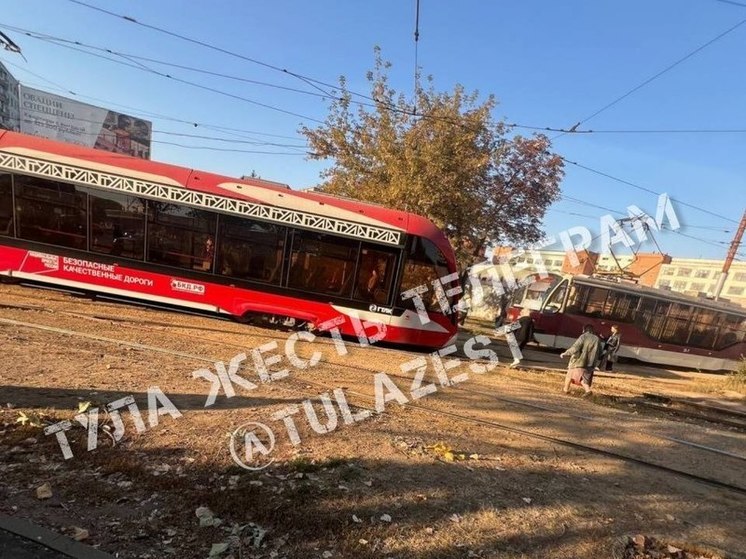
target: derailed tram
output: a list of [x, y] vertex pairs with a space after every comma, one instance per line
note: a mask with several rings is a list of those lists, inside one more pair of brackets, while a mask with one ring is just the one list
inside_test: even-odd
[[556, 278], [551, 288], [546, 291], [540, 310], [532, 312], [535, 324], [535, 337], [542, 345], [567, 349], [581, 332], [584, 324], [593, 324], [596, 333], [608, 335], [611, 324], [618, 326], [623, 341], [618, 355], [652, 363], [710, 370], [736, 370], [746, 354], [746, 309], [734, 304], [709, 300], [631, 283], [613, 281], [584, 276]]
[[[457, 333], [456, 313], [445, 312], [432, 280], [456, 275], [456, 257], [445, 235], [427, 219], [414, 214], [314, 192], [292, 191], [288, 186], [259, 179], [237, 179], [5, 131], [0, 136], [0, 277], [175, 307], [228, 315], [244, 321], [262, 317], [317, 329], [338, 328], [342, 335], [358, 336], [367, 322], [386, 325], [383, 341], [432, 348], [447, 346]], [[420, 293], [430, 319], [423, 325], [413, 300], [399, 294], [425, 285], [430, 293]]]

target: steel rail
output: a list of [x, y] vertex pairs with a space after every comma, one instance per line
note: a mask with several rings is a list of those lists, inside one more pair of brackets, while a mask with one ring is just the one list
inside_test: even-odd
[[[437, 416], [443, 416], [486, 426], [556, 444], [634, 464], [671, 474], [707, 485], [746, 495], [746, 488], [724, 482], [719, 480], [680, 470], [663, 465], [611, 451], [560, 438], [547, 435], [493, 421], [433, 408], [410, 402], [408, 402], [401, 407], [410, 407]], [[130, 342], [82, 332], [4, 318], [0, 318], [0, 323], [18, 327], [34, 329], [75, 337], [131, 347], [137, 349], [171, 355], [181, 358], [190, 360], [214, 363], [216, 360], [186, 353], [134, 342]], [[318, 386], [327, 391], [328, 385], [305, 379], [295, 381]], [[351, 391], [347, 392], [364, 399], [373, 400], [369, 395]], [[290, 392], [290, 388], [275, 386], [284, 391]], [[292, 390], [297, 394], [299, 390]]]

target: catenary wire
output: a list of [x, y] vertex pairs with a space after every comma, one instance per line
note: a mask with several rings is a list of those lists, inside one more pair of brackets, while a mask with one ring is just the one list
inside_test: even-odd
[[[667, 228], [662, 226], [663, 229], [679, 235], [706, 244], [717, 247], [721, 249], [730, 243], [724, 241], [717, 241], [708, 239], [704, 239], [686, 234], [677, 229], [676, 230]], [[588, 202], [563, 194], [561, 199], [563, 199], [586, 206], [604, 210], [619, 215], [625, 215], [624, 212], [603, 206]], [[740, 253], [736, 253], [742, 256]], [[597, 235], [594, 239], [598, 237]]]
[[[149, 143], [158, 144], [163, 144], [192, 149], [200, 149], [216, 151], [263, 154], [274, 155], [308, 155], [308, 146], [297, 144], [285, 144], [277, 142], [270, 142], [254, 140], [227, 138], [197, 134], [182, 133], [163, 130], [153, 130], [152, 135], [159, 135], [192, 138], [235, 144], [280, 147], [305, 150], [306, 151], [286, 152], [275, 152], [233, 149], [226, 149], [214, 147], [202, 146], [192, 146], [161, 140], [151, 139]], [[80, 117], [74, 117], [70, 120], [85, 123], [101, 124], [98, 120], [87, 119]], [[99, 133], [88, 133], [82, 132], [78, 135], [85, 136], [98, 137]]]
[[73, 45], [124, 58], [144, 69], [150, 70], [149, 67], [139, 62], [146, 62], [221, 78], [293, 92], [323, 98], [329, 98], [327, 94], [295, 88], [225, 73], [150, 57], [127, 53], [104, 47], [100, 47], [75, 40], [68, 39], [1, 23], [0, 28], [13, 31], [41, 41], [62, 45]]
[[[660, 197], [661, 193], [656, 191], [610, 174], [590, 167], [564, 157], [560, 156], [563, 161], [567, 163], [590, 172], [617, 182]], [[672, 197], [670, 199], [682, 205], [709, 215], [737, 224], [738, 220], [707, 210], [695, 205], [687, 203]]]
[[[569, 211], [564, 210], [552, 207], [547, 210], [553, 212], [596, 220], [600, 219], [598, 215], [592, 215]], [[702, 229], [725, 233], [732, 233], [733, 231], [728, 229], [724, 229], [720, 227], [700, 225], [693, 225], [688, 223], [683, 226], [688, 229]], [[578, 199], [571, 199], [566, 196], [565, 197], [568, 201], [573, 202]]]
[[133, 111], [146, 117], [161, 120], [183, 124], [194, 127], [200, 127], [208, 129], [227, 133], [232, 132], [240, 134], [249, 134], [295, 140], [301, 139], [299, 136], [291, 136], [239, 128], [229, 127], [221, 125], [194, 121], [167, 115], [128, 105], [113, 102], [97, 97], [80, 94], [68, 88], [31, 71], [0, 56], [3, 63], [11, 65], [38, 78], [47, 83], [53, 84], [62, 92], [72, 95], [77, 98], [90, 100], [102, 103], [106, 105]]
[[[133, 63], [127, 56], [115, 58], [87, 50], [88, 46], [83, 45], [79, 46], [72, 45], [81, 43], [71, 42], [72, 44], [64, 43], [56, 40], [44, 39], [33, 35], [29, 35], [30, 37], [54, 44], [60, 47], [75, 51], [148, 73], [170, 80], [238, 100], [274, 111], [301, 118], [310, 121], [322, 124], [321, 120], [272, 105], [216, 88], [195, 82], [156, 70], [139, 63]], [[0, 27], [6, 28], [8, 26], [0, 25]]]
[[217, 46], [207, 42], [185, 36], [172, 31], [139, 21], [132, 17], [118, 14], [102, 8], [77, 0], [67, 0], [70, 2], [105, 14], [170, 36], [188, 42], [262, 66], [294, 77], [304, 82], [325, 94], [331, 96], [328, 92], [321, 88], [318, 84], [337, 89], [337, 87], [271, 64]]
[[[217, 93], [226, 94], [233, 97], [238, 98], [251, 103], [257, 103], [268, 108], [271, 108], [275, 110], [279, 110], [283, 112], [287, 112], [296, 116], [299, 116], [303, 118], [309, 118], [302, 115], [298, 115], [297, 113], [291, 113], [285, 110], [259, 103], [255, 101], [244, 98], [218, 90], [190, 82], [186, 80], [182, 80], [161, 72], [156, 71], [146, 67], [140, 64], [129, 64], [125, 63], [125, 64], [138, 69], [146, 71], [165, 77], [179, 81], [186, 84], [207, 89], [213, 91]], [[110, 12], [98, 8], [84, 3], [77, 0], [69, 0], [72, 2], [83, 5], [87, 7], [108, 13], [110, 15], [114, 15], [118, 17], [121, 17], [129, 21], [150, 27], [162, 32], [166, 32], [182, 39], [187, 40], [194, 41], [190, 39], [183, 36], [174, 34], [146, 24], [143, 24], [125, 16], [119, 16]], [[612, 179], [649, 192], [656, 194], [658, 193], [635, 184], [628, 181], [614, 177], [605, 173], [601, 172], [568, 160], [564, 158], [562, 159], [565, 161], [581, 167], [590, 171], [595, 172]], [[679, 61], [680, 62], [704, 48], [716, 40], [720, 38], [741, 25], [742, 23], [746, 23], [746, 19], [744, 21], [735, 26], [699, 48], [683, 59]], [[682, 204], [715, 216], [735, 222], [735, 220], [708, 211], [693, 205], [683, 202], [676, 200]], [[119, 63], [123, 63], [121, 60], [113, 59], [106, 57], [102, 57], [113, 62]], [[95, 55], [95, 53], [91, 53], [84, 50], [80, 51], [90, 55]], [[204, 46], [210, 46], [199, 41], [195, 41], [199, 44], [201, 44]], [[123, 56], [127, 60], [130, 58], [119, 53], [119, 56]], [[664, 74], [666, 70], [658, 74], [659, 75]], [[674, 67], [678, 62], [669, 68], [669, 69]], [[241, 55], [237, 55], [243, 58], [247, 58]], [[251, 62], [257, 62], [252, 59]], [[273, 67], [275, 69], [279, 69], [277, 67]], [[292, 75], [297, 75], [291, 72]], [[230, 54], [237, 54], [228, 52]], [[218, 50], [224, 50], [218, 48]], [[591, 117], [596, 115], [591, 115], [590, 119]], [[272, 67], [271, 65], [268, 67]]]
[[[229, 74], [144, 56], [121, 52], [108, 48], [100, 47], [33, 31], [9, 25], [3, 23], [0, 27], [21, 33], [33, 38], [56, 44], [62, 43], [75, 45], [107, 53], [133, 61], [142, 61], [227, 79], [313, 96], [325, 99], [331, 97], [339, 100], [339, 97], [313, 91], [309, 91]], [[746, 128], [698, 129], [694, 128], [674, 129], [644, 129], [572, 130], [558, 127], [525, 125], [520, 123], [511, 122], [506, 123], [506, 127], [532, 130], [544, 132], [559, 132], [571, 134], [713, 134], [746, 133]], [[72, 94], [76, 94], [57, 83], [24, 69], [29, 73]], [[358, 101], [352, 101], [356, 104], [371, 107], [377, 106], [373, 103], [366, 103]], [[406, 113], [406, 111], [393, 107], [387, 107], [388, 109]], [[148, 67], [137, 64], [139, 68], [151, 71]], [[417, 115], [425, 117], [428, 115]]]
[[684, 56], [634, 87], [612, 101], [580, 120], [580, 124], [587, 122], [615, 105], [642, 88], [689, 59], [698, 53], [721, 39], [737, 29], [746, 23], [746, 18], [737, 23], [688, 53]]
[[746, 8], [746, 4], [734, 1], [735, 0], [715, 0], [719, 2], [737, 6]]
[[710, 128], [712, 129], [698, 128], [666, 129], [603, 129], [599, 130], [593, 129], [572, 129], [544, 126], [533, 126], [510, 122], [506, 126], [523, 129], [551, 132], [560, 132], [566, 134], [586, 135], [591, 134], [733, 134], [746, 133], [746, 128]]
[[[50, 44], [106, 60], [115, 63], [192, 85], [196, 84], [155, 70], [137, 61], [139, 60], [150, 61], [160, 64], [181, 68], [187, 68], [193, 71], [199, 71], [235, 80], [247, 81], [241, 77], [199, 69], [182, 65], [119, 52], [109, 48], [95, 46], [78, 41], [55, 36], [5, 24], [0, 24], [0, 28], [11, 30]], [[435, 115], [417, 113], [416, 109], [408, 110], [384, 101], [352, 92], [345, 89], [347, 93], [373, 101], [368, 102], [351, 99], [354, 104], [367, 107], [382, 108], [391, 112], [425, 119], [445, 122], [468, 129], [469, 127], [457, 119]], [[301, 90], [279, 86], [265, 82], [254, 82], [273, 87], [278, 87], [302, 93], [309, 93]], [[330, 98], [339, 99], [336, 95], [310, 93], [320, 98]], [[317, 123], [323, 122], [310, 116], [296, 115]], [[282, 109], [274, 108], [283, 112], [289, 112]], [[205, 87], [197, 84], [197, 87]], [[107, 54], [118, 58], [113, 58]]]

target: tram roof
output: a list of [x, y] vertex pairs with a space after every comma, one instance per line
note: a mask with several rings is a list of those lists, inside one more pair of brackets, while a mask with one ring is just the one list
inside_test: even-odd
[[431, 221], [419, 215], [378, 205], [312, 191], [297, 191], [282, 183], [247, 177], [240, 179], [106, 151], [70, 144], [10, 131], [0, 131], [0, 151], [56, 163], [74, 168], [123, 176], [154, 184], [185, 189], [191, 191], [309, 214], [323, 218], [338, 219], [367, 226], [420, 235], [433, 241], [448, 258], [452, 250], [446, 237]]

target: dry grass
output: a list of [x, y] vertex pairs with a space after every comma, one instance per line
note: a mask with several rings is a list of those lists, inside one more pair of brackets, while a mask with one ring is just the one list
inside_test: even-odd
[[[233, 527], [262, 526], [268, 533], [258, 548], [244, 533], [232, 550], [233, 556], [251, 559], [323, 557], [421, 559], [472, 558], [518, 559], [542, 557], [582, 559], [611, 556], [612, 546], [629, 534], [656, 533], [674, 540], [743, 549], [745, 498], [649, 470], [479, 424], [390, 405], [382, 415], [321, 437], [299, 424], [303, 445], [278, 444], [275, 462], [266, 471], [248, 472], [233, 463], [227, 451], [226, 434], [248, 420], [266, 421], [271, 413], [299, 395], [291, 391], [312, 382], [370, 392], [370, 366], [398, 368], [399, 356], [369, 348], [262, 388], [205, 410], [206, 383], [191, 378], [194, 365], [163, 355], [154, 355], [26, 330], [0, 329], [0, 344], [14, 365], [2, 371], [2, 402], [19, 402], [19, 409], [0, 409], [0, 513], [21, 515], [58, 532], [74, 524], [91, 530], [90, 543], [126, 559], [163, 557], [204, 558], [214, 542], [226, 541]], [[651, 459], [663, 455], [667, 465], [708, 474], [742, 476], [742, 465], [618, 432], [613, 423], [639, 421], [623, 402], [623, 397], [649, 389], [656, 379], [600, 379], [601, 394], [591, 401], [559, 396], [561, 373], [501, 370], [472, 380], [468, 386], [518, 400], [535, 397], [537, 402], [600, 419], [583, 425], [584, 441]], [[159, 385], [185, 414], [179, 420], [164, 416], [158, 426], [138, 435], [130, 430], [115, 448], [103, 436], [96, 452], [85, 451], [86, 430], [78, 427], [69, 432], [75, 458], [64, 462], [54, 437], [44, 437], [40, 427], [16, 425], [17, 412], [47, 413], [46, 421], [72, 418], [77, 400], [93, 401], [99, 406], [126, 393], [140, 395], [153, 384]], [[116, 307], [120, 315], [173, 322], [174, 328], [153, 330], [45, 314], [27, 320], [194, 353], [230, 359], [238, 347], [251, 348], [278, 334], [199, 318]], [[420, 402], [428, 407], [567, 438], [578, 437], [578, 423], [561, 415], [519, 408], [453, 387]], [[705, 444], [720, 445], [692, 426], [662, 420], [655, 423], [674, 436], [695, 436]], [[203, 338], [177, 336], [179, 327], [225, 329], [216, 339], [233, 345], [222, 347]], [[441, 441], [449, 448], [477, 454], [479, 459], [448, 462], [427, 448]], [[199, 528], [194, 509], [207, 505], [224, 524]], [[56, 496], [43, 502], [35, 499], [34, 488], [49, 481]], [[38, 304], [70, 307], [64, 296], [40, 294]], [[20, 444], [23, 452], [9, 452]], [[480, 325], [488, 334], [491, 324]]]
[[740, 366], [738, 370], [729, 374], [725, 382], [726, 388], [742, 394], [746, 395], [746, 358], [742, 358]]

